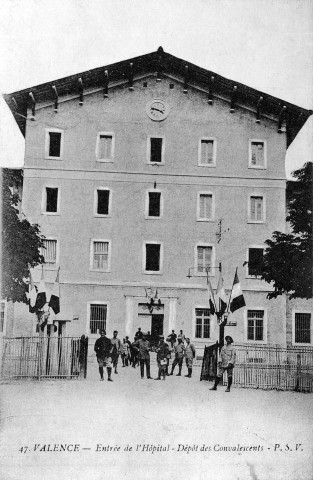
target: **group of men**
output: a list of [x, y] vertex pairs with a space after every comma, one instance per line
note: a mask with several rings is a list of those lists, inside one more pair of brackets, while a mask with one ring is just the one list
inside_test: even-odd
[[[113, 381], [111, 377], [112, 369], [114, 369], [114, 373], [118, 373], [117, 369], [119, 354], [121, 354], [123, 367], [128, 366], [129, 361], [134, 368], [139, 361], [141, 378], [143, 380], [145, 371], [147, 379], [152, 379], [150, 371], [150, 356], [151, 346], [146, 333], [142, 332], [139, 327], [132, 344], [126, 336], [122, 343], [117, 337], [118, 332], [115, 330], [111, 339], [107, 338], [105, 330], [101, 330], [100, 337], [96, 340], [94, 348], [99, 366], [100, 380], [103, 381], [104, 367], [107, 367], [108, 381]], [[178, 365], [178, 372], [175, 376], [181, 376], [184, 357], [188, 371], [186, 377], [191, 379], [193, 365], [193, 361], [196, 355], [196, 351], [194, 345], [190, 342], [190, 338], [185, 338], [182, 329], [177, 337], [173, 329], [172, 332], [165, 340], [163, 335], [158, 336], [160, 337], [155, 349], [157, 355], [158, 373], [158, 377], [154, 380], [165, 380], [166, 376], [170, 376], [174, 374], [175, 367]], [[214, 385], [211, 390], [217, 390], [217, 386], [225, 371], [227, 371], [228, 383], [226, 392], [229, 392], [232, 384], [232, 379], [236, 353], [234, 347], [232, 346], [233, 340], [230, 336], [225, 336], [226, 345], [222, 347], [220, 354], [220, 359]], [[169, 374], [169, 363], [173, 352], [174, 357]]]

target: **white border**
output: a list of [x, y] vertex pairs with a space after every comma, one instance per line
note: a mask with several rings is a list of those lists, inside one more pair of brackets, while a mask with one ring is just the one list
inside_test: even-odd
[[[249, 151], [248, 164], [248, 168], [263, 170], [266, 170], [267, 168], [267, 144], [266, 140], [262, 139], [250, 139], [249, 142]], [[264, 165], [260, 166], [261, 165], [252, 165], [252, 144], [253, 142], [262, 143], [263, 143], [264, 147]]]
[[[95, 272], [103, 272], [108, 273], [106, 272], [111, 272], [111, 240], [107, 239], [92, 238], [90, 241], [90, 263], [89, 270]], [[94, 246], [94, 242], [99, 242], [108, 243], [108, 268], [106, 269], [97, 269], [93, 268], [93, 258]]]
[[[157, 135], [148, 135], [147, 140], [147, 159], [146, 157], [147, 164], [154, 165], [164, 165], [165, 163], [165, 136], [156, 134]], [[162, 162], [152, 162], [150, 161], [151, 151], [151, 141], [149, 141], [153, 138], [158, 138], [162, 139], [161, 161]]]
[[[144, 241], [142, 249], [142, 272], [143, 274], [154, 275], [162, 275], [163, 273], [163, 243], [164, 242], [151, 240], [152, 241]], [[160, 245], [160, 259], [159, 261], [160, 267], [159, 271], [153, 271], [147, 270], [145, 269], [146, 261], [146, 245], [148, 244], [155, 244]]]
[[[202, 137], [199, 139], [198, 146], [198, 166], [212, 168], [216, 167], [217, 146], [217, 139], [214, 137]], [[213, 141], [213, 163], [211, 164], [205, 163], [201, 163], [201, 145], [202, 141]]]
[[90, 331], [90, 308], [91, 304], [100, 305], [105, 305], [107, 306], [107, 310], [106, 329], [105, 327], [106, 332], [106, 336], [108, 336], [108, 329], [110, 313], [110, 302], [108, 301], [103, 301], [95, 300], [93, 301], [88, 301], [87, 304], [87, 313], [86, 320], [87, 318], [86, 325], [86, 334], [92, 338], [94, 338], [99, 335], [97, 334], [99, 333], [92, 334]]
[[[247, 212], [248, 216], [247, 223], [256, 224], [261, 224], [266, 223], [266, 198], [264, 194], [265, 193], [254, 192], [249, 194], [247, 201], [248, 202], [247, 207]], [[254, 197], [262, 197], [263, 201], [263, 211], [262, 220], [253, 220], [251, 217], [251, 198], [253, 198]]]
[[[312, 346], [313, 344], [313, 332], [312, 311], [306, 310], [293, 309], [292, 312], [292, 345], [297, 346]], [[295, 316], [297, 313], [304, 314], [310, 314], [311, 316], [311, 322], [310, 326], [311, 332], [311, 343], [296, 343], [295, 340]]]
[[[245, 308], [244, 311], [244, 343], [255, 344], [267, 344], [268, 325], [267, 318], [267, 310], [265, 307], [253, 306], [254, 307]], [[263, 340], [248, 340], [248, 310], [257, 310], [262, 311], [264, 312], [263, 323]]]
[[[197, 221], [202, 222], [214, 222], [215, 218], [215, 195], [213, 192], [209, 191], [201, 191], [197, 193]], [[200, 217], [200, 196], [203, 195], [212, 196], [212, 216], [209, 218], [205, 217], [205, 218]]]
[[[145, 218], [148, 219], [157, 220], [163, 218], [163, 206], [164, 208], [163, 199], [163, 195], [161, 190], [152, 188], [146, 191], [145, 210]], [[160, 215], [158, 216], [150, 216], [149, 213], [149, 193], [160, 193]]]
[[[58, 160], [63, 160], [63, 155], [64, 135], [64, 130], [59, 129], [55, 128], [46, 128], [45, 131], [45, 159]], [[51, 132], [61, 133], [60, 150], [60, 156], [58, 157], [53, 156], [49, 156], [50, 139], [49, 134]]]
[[194, 276], [200, 276], [198, 277], [206, 276], [207, 272], [198, 272], [198, 261], [197, 248], [200, 247], [211, 247], [212, 249], [212, 253], [211, 270], [208, 274], [209, 276], [214, 277], [215, 275], [215, 248], [214, 244], [206, 242], [197, 242], [197, 243], [194, 247]]
[[[48, 184], [43, 185], [42, 195], [41, 210], [41, 214], [49, 216], [59, 216], [60, 214], [60, 205], [61, 189], [59, 186]], [[49, 188], [56, 189], [58, 190], [57, 203], [57, 211], [55, 212], [49, 212], [46, 210], [47, 206], [47, 194], [46, 189]]]
[[[94, 188], [94, 198], [93, 213], [94, 217], [100, 217], [102, 218], [111, 217], [112, 213], [112, 203], [113, 193], [111, 188], [103, 186], [98, 186]], [[97, 194], [98, 190], [104, 190], [109, 191], [109, 197], [108, 214], [98, 214], [97, 212], [98, 200], [98, 196]]]
[[[103, 131], [97, 133], [96, 143], [96, 147], [95, 151], [96, 159], [97, 162], [108, 163], [112, 163], [114, 162], [115, 148], [115, 133], [113, 132], [109, 132]], [[111, 153], [111, 157], [109, 158], [99, 158], [100, 137], [100, 136], [111, 136], [112, 138]]]

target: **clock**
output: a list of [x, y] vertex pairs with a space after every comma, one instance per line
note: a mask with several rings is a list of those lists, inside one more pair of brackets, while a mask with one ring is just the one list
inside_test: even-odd
[[151, 120], [156, 121], [160, 121], [164, 120], [168, 116], [170, 108], [169, 107], [163, 100], [159, 99], [154, 99], [146, 104], [146, 113]]

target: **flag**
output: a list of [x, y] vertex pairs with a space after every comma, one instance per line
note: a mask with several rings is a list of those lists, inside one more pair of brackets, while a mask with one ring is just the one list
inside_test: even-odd
[[59, 275], [59, 268], [57, 274], [52, 293], [50, 298], [49, 305], [56, 315], [60, 312], [60, 294]]
[[223, 284], [223, 279], [221, 275], [222, 274], [220, 274], [217, 287], [217, 296], [219, 299], [219, 306], [218, 317], [221, 317], [224, 313], [226, 311], [227, 305], [227, 298], [225, 290]]
[[216, 308], [214, 297], [214, 294], [213, 289], [211, 283], [209, 279], [207, 279], [207, 285], [209, 297], [210, 313], [212, 315], [214, 315], [217, 309]]
[[44, 280], [43, 266], [42, 268], [42, 273], [40, 282], [37, 295], [35, 307], [37, 311], [38, 310], [42, 309], [45, 304], [47, 303], [46, 298], [46, 288]]
[[29, 311], [30, 313], [34, 313], [36, 310], [35, 308], [37, 296], [37, 290], [32, 277], [31, 272], [30, 275], [29, 291], [28, 295], [29, 307]]
[[237, 272], [237, 267], [236, 270], [234, 280], [230, 297], [230, 310], [232, 313], [237, 310], [245, 306], [246, 305], [243, 294], [241, 289]]

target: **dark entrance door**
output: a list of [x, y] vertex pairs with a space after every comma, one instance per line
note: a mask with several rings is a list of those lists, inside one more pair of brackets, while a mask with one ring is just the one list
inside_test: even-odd
[[157, 344], [159, 339], [159, 335], [163, 335], [163, 329], [164, 315], [162, 314], [152, 314], [151, 325], [151, 341], [152, 345]]

